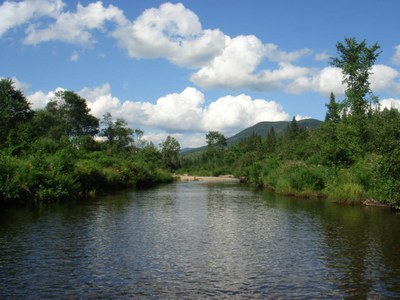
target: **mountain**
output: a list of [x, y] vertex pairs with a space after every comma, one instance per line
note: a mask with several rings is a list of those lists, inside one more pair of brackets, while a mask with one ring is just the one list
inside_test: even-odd
[[[243, 130], [240, 132], [228, 138], [227, 137], [227, 142], [228, 146], [237, 143], [241, 140], [249, 137], [254, 134], [258, 134], [262, 137], [266, 137], [269, 130], [274, 126], [275, 133], [278, 135], [282, 134], [287, 127], [292, 121], [283, 121], [271, 122], [267, 121], [265, 122], [261, 122]], [[323, 122], [319, 120], [313, 119], [305, 119], [297, 122], [300, 128], [316, 128], [322, 124]], [[184, 154], [194, 153], [203, 151], [207, 149], [207, 146], [203, 146], [198, 148], [186, 148], [181, 150], [181, 153]]]
[[[274, 127], [275, 132], [278, 136], [284, 131], [291, 122], [292, 121], [279, 121], [275, 122], [261, 122], [254, 125], [228, 138], [227, 141], [228, 145], [234, 144], [245, 138], [249, 137], [253, 134], [260, 135], [262, 137], [266, 137], [270, 129]], [[319, 120], [313, 119], [305, 119], [297, 122], [300, 128], [315, 128], [322, 124], [323, 122]]]

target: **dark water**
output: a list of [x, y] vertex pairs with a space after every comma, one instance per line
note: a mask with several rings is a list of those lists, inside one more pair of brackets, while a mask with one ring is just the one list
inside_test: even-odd
[[385, 210], [369, 209], [358, 207], [344, 207], [321, 201], [292, 199], [252, 190], [240, 185], [216, 185], [194, 182], [168, 185], [149, 190], [104, 197], [87, 203], [45, 206], [35, 210], [14, 210], [0, 213], [0, 299], [73, 298], [260, 298], [400, 298], [400, 216]]

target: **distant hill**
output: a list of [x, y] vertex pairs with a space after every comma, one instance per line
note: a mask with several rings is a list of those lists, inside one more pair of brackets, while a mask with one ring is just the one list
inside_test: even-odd
[[[274, 126], [275, 134], [280, 135], [286, 129], [288, 125], [291, 121], [279, 121], [275, 122], [261, 122], [254, 125], [238, 133], [233, 136], [228, 138], [227, 141], [228, 145], [234, 144], [245, 138], [249, 137], [253, 134], [260, 135], [262, 137], [266, 137], [270, 129]], [[319, 120], [313, 119], [305, 119], [297, 122], [300, 128], [315, 128], [322, 124], [323, 122]]]
[[[228, 146], [237, 143], [241, 140], [249, 137], [254, 134], [257, 134], [263, 137], [266, 137], [269, 130], [274, 126], [275, 133], [278, 135], [282, 134], [287, 127], [291, 121], [282, 121], [272, 122], [266, 121], [268, 122], [261, 122], [254, 125], [236, 134], [231, 137], [227, 138], [227, 142]], [[298, 126], [301, 128], [316, 128], [324, 122], [314, 119], [306, 119], [298, 121]], [[204, 151], [207, 149], [207, 146], [203, 146], [198, 148], [186, 148], [181, 150], [181, 154], [186, 154]]]

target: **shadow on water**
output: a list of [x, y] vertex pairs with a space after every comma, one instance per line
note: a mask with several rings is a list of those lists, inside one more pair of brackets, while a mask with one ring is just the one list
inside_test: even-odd
[[91, 297], [114, 298], [139, 297], [160, 298], [197, 298], [202, 297], [225, 298], [235, 297], [280, 298], [400, 298], [400, 260], [397, 253], [400, 248], [400, 216], [385, 210], [360, 207], [344, 207], [321, 200], [308, 200], [289, 198], [235, 184], [212, 184], [193, 182], [173, 184], [152, 189], [119, 193], [80, 203], [47, 205], [34, 210], [9, 210], [0, 214], [0, 298], [86, 298]]

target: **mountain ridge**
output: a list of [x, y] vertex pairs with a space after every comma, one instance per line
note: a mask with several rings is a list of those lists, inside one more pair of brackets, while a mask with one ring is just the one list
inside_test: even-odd
[[[254, 134], [261, 135], [259, 136], [266, 137], [271, 128], [274, 127], [275, 133], [278, 135], [282, 134], [287, 127], [292, 121], [263, 121], [244, 129], [231, 137], [227, 138], [227, 142], [228, 146], [233, 145], [239, 142], [244, 139], [249, 137]], [[316, 128], [324, 122], [316, 119], [302, 119], [304, 120], [297, 121], [299, 128]], [[200, 151], [205, 150], [207, 146], [203, 146], [196, 148], [185, 148], [180, 151], [184, 154], [188, 153], [192, 153]]]

